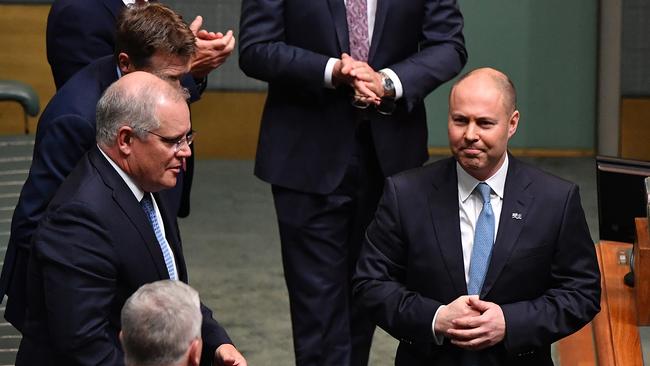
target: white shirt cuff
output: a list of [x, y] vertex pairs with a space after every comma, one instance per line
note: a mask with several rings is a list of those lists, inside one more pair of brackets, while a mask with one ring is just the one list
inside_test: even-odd
[[441, 305], [436, 311], [436, 312], [433, 318], [432, 325], [431, 324], [433, 334], [434, 342], [436, 345], [440, 346], [443, 344], [444, 340], [444, 336], [442, 335], [437, 335], [435, 331], [435, 324], [437, 316], [440, 310], [445, 307], [445, 305]]
[[386, 74], [391, 80], [392, 81], [395, 88], [395, 100], [399, 99], [402, 97], [403, 93], [403, 87], [399, 78], [395, 72], [388, 68], [387, 68], [380, 70], [380, 71]]
[[333, 69], [336, 63], [336, 62], [340, 60], [336, 58], [330, 58], [327, 63], [326, 66], [324, 73], [324, 86], [327, 88], [334, 89], [335, 87], [332, 81], [332, 77]]

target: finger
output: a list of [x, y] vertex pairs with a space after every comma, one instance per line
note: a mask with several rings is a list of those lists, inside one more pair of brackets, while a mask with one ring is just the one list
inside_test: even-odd
[[191, 23], [189, 27], [193, 34], [197, 34], [202, 25], [203, 19], [203, 18], [199, 15], [195, 17], [195, 18]]
[[489, 345], [485, 339], [475, 339], [467, 341], [464, 341], [454, 340], [452, 338], [451, 343], [461, 348], [467, 349], [470, 350], [480, 350], [485, 348]]

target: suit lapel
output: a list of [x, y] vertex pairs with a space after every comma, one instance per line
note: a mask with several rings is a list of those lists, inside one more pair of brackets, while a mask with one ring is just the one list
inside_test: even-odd
[[510, 155], [509, 158], [509, 165], [504, 192], [504, 199], [499, 222], [499, 227], [488, 270], [481, 293], [481, 299], [488, 293], [495, 283], [513, 251], [522, 229], [527, 219], [527, 212], [534, 198], [527, 192], [527, 188], [532, 182], [530, 179], [520, 167], [520, 163]]
[[377, 51], [378, 46], [380, 37], [381, 37], [385, 22], [388, 12], [388, 4], [389, 0], [377, 0], [377, 6], [375, 16], [375, 20], [372, 38], [371, 40], [368, 58], [368, 64], [373, 59], [374, 55]]
[[455, 167], [455, 160], [451, 157], [441, 170], [433, 170], [433, 189], [431, 193], [428, 197], [428, 206], [430, 210], [432, 222], [438, 245], [455, 291], [458, 294], [467, 294], [467, 288], [465, 279], [459, 217], [457, 178]]
[[[158, 274], [161, 279], [168, 279], [169, 275], [160, 247], [152, 227], [143, 210], [130, 189], [111, 165], [103, 156], [96, 146], [89, 152], [91, 161], [101, 176], [103, 181], [113, 192], [112, 197], [132, 223], [134, 228], [136, 229], [149, 252], [157, 270]], [[135, 242], [129, 245], [138, 245]]]
[[339, 46], [341, 52], [349, 53], [349, 41], [347, 21], [346, 14], [346, 10], [344, 0], [328, 0], [330, 10], [335, 27], [337, 37]]

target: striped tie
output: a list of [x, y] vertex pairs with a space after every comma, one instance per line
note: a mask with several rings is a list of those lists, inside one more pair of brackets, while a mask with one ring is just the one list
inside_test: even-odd
[[170, 280], [178, 280], [171, 252], [171, 249], [166, 239], [161, 230], [155, 212], [150, 193], [146, 192], [140, 203], [151, 224], [158, 242], [160, 246], [168, 272]]

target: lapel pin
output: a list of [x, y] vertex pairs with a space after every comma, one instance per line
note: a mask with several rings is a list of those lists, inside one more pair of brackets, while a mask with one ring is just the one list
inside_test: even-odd
[[522, 214], [520, 213], [513, 212], [511, 217], [512, 219], [521, 220], [522, 218]]

